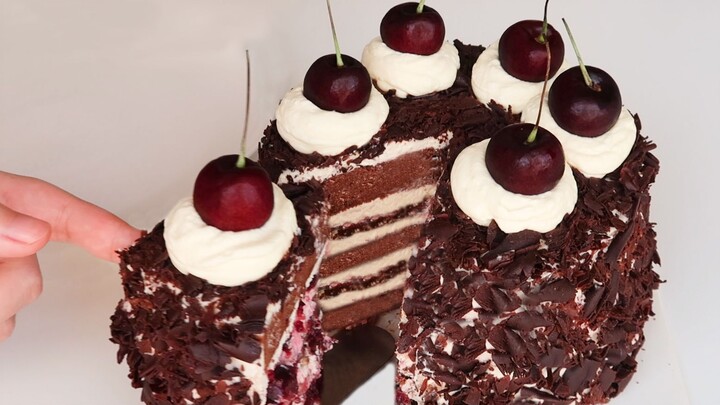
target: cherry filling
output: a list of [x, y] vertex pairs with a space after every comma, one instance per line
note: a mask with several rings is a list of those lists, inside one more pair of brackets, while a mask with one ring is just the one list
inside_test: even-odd
[[307, 292], [299, 304], [296, 317], [290, 337], [284, 343], [278, 364], [274, 370], [269, 372], [268, 403], [275, 404], [299, 403], [314, 404], [319, 402], [321, 387], [321, 363], [322, 354], [330, 348], [329, 340], [323, 332], [318, 308], [314, 300], [316, 293], [316, 287], [311, 287]]

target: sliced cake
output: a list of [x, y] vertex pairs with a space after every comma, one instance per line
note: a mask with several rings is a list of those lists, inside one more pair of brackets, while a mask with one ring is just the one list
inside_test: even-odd
[[[644, 341], [643, 325], [652, 313], [652, 293], [661, 280], [651, 267], [658, 262], [653, 225], [649, 220], [650, 188], [659, 169], [652, 143], [641, 135], [639, 119], [628, 112], [602, 72], [592, 67], [590, 80], [565, 64], [562, 37], [544, 21], [526, 20], [512, 26], [490, 49], [445, 41], [443, 19], [423, 2], [402, 4], [391, 9], [381, 23], [381, 35], [367, 44], [360, 62], [339, 52], [319, 58], [309, 69], [302, 84], [285, 94], [259, 145], [259, 161], [276, 185], [248, 210], [228, 216], [239, 204], [216, 207], [209, 187], [177, 206], [164, 222], [122, 254], [125, 295], [113, 319], [113, 341], [120, 343], [119, 359], [127, 358], [134, 386], [143, 387], [143, 400], [153, 404], [197, 403], [292, 404], [317, 403], [320, 362], [329, 345], [325, 332], [380, 320], [389, 329], [397, 329], [397, 404], [586, 404], [607, 402], [625, 387], [637, 367], [635, 358]], [[265, 223], [225, 224], [227, 217], [252, 218], [294, 206], [295, 212], [279, 240], [272, 231], [240, 244], [220, 242], [229, 234], [261, 231]], [[587, 101], [603, 113], [599, 122], [569, 113]], [[601, 104], [575, 87], [610, 88], [609, 104]], [[405, 28], [418, 23], [427, 35], [415, 35]], [[399, 321], [391, 315], [400, 306]]]

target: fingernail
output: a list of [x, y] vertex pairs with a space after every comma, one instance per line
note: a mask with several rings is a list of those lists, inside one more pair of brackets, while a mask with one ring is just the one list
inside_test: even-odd
[[48, 225], [44, 222], [28, 216], [22, 215], [16, 215], [4, 228], [0, 230], [0, 233], [7, 238], [25, 244], [33, 244], [46, 237], [48, 232]]

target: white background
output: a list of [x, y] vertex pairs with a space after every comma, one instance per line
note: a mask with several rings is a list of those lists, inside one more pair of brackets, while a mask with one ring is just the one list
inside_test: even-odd
[[[249, 145], [255, 145], [285, 91], [300, 83], [307, 67], [319, 56], [333, 51], [324, 1], [275, 1], [0, 0], [0, 170], [41, 177], [120, 215], [137, 227], [151, 228], [179, 198], [190, 193], [196, 172], [211, 158], [238, 151], [244, 111], [244, 48], [250, 49], [254, 70]], [[640, 372], [615, 404], [712, 404], [718, 401], [713, 391], [720, 354], [717, 339], [720, 329], [717, 302], [720, 266], [712, 253], [717, 252], [718, 236], [718, 114], [720, 107], [718, 3], [709, 1], [607, 1], [552, 0], [549, 21], [560, 29], [560, 17], [568, 17], [587, 63], [604, 68], [619, 82], [626, 106], [643, 118], [643, 132], [657, 142], [662, 173], [653, 189], [652, 219], [656, 221], [663, 266], [659, 271], [668, 282], [661, 287], [656, 306], [659, 316], [647, 329], [648, 344], [641, 355]], [[122, 292], [115, 266], [95, 260], [77, 248], [52, 243], [40, 255], [46, 282], [44, 296], [20, 314], [15, 335], [0, 345], [0, 404], [118, 405], [139, 404], [139, 392], [130, 388], [125, 365], [115, 365], [115, 348], [109, 341], [109, 318]], [[449, 37], [486, 45], [496, 40], [507, 26], [520, 19], [541, 17], [543, 1], [429, 1], [444, 16]], [[342, 51], [359, 58], [363, 45], [376, 35], [382, 14], [396, 1], [335, 1], [335, 14]], [[392, 404], [392, 370], [387, 369], [347, 403]]]

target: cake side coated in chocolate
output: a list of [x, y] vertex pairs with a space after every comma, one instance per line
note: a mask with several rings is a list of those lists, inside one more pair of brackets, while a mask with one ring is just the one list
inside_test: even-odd
[[[403, 317], [398, 345], [398, 402], [402, 404], [495, 404], [528, 403], [562, 404], [607, 402], [626, 386], [637, 366], [635, 358], [644, 341], [643, 326], [652, 312], [652, 292], [661, 282], [651, 266], [659, 262], [653, 225], [649, 220], [649, 188], [658, 171], [658, 160], [649, 152], [655, 147], [639, 134], [640, 122], [636, 119], [638, 133], [633, 151], [620, 168], [601, 179], [589, 179], [575, 172], [580, 197], [574, 211], [554, 230], [544, 234], [528, 231], [505, 235], [493, 222], [489, 227], [478, 226], [461, 211], [453, 201], [448, 169], [441, 181], [430, 221], [426, 227], [417, 257], [410, 263], [409, 289], [403, 304]], [[453, 145], [454, 156], [466, 145], [483, 140], [479, 133]]]
[[315, 403], [320, 400], [317, 383], [322, 355], [328, 348], [328, 341], [320, 327], [320, 318], [315, 300], [318, 267], [315, 262], [324, 242], [316, 239], [314, 230], [324, 210], [316, 192], [309, 192], [308, 187], [287, 186], [284, 190], [296, 207], [300, 233], [294, 240], [289, 252], [271, 273], [260, 280], [237, 287], [226, 287], [213, 285], [195, 276], [181, 274], [169, 259], [163, 236], [162, 222], [131, 247], [121, 253], [121, 273], [125, 295], [112, 318], [112, 342], [119, 344], [118, 361], [127, 360], [133, 387], [142, 388], [142, 400], [149, 404], [169, 404], [188, 403], [211, 404]]

